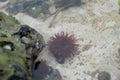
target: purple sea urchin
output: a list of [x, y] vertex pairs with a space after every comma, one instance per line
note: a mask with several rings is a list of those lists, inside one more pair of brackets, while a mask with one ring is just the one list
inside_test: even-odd
[[48, 48], [51, 54], [52, 52], [53, 55], [59, 63], [64, 63], [65, 58], [69, 58], [70, 57], [76, 52], [78, 48], [78, 44], [76, 44], [77, 39], [76, 38], [74, 35], [69, 35], [68, 33], [64, 33], [63, 31], [61, 32], [54, 35], [56, 36], [52, 36], [48, 42]]
[[45, 80], [45, 79], [47, 76], [48, 75], [52, 72], [52, 67], [48, 66], [46, 63], [46, 61], [42, 61], [44, 60], [40, 61], [36, 61], [33, 65], [33, 80]]

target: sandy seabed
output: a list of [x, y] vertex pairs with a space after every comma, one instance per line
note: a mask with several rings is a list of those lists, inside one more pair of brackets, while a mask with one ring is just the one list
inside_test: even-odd
[[[48, 38], [58, 32], [62, 31], [66, 32], [70, 34], [75, 34], [75, 36], [79, 39], [78, 43], [80, 44], [79, 50], [80, 52], [76, 55], [68, 60], [62, 65], [58, 64], [52, 57], [49, 53], [47, 46], [41, 53], [40, 58], [46, 59], [47, 56], [47, 61], [50, 65], [59, 70], [63, 78], [63, 80], [98, 80], [97, 77], [99, 72], [104, 71], [108, 72], [111, 76], [111, 80], [120, 80], [120, 51], [119, 53], [120, 45], [120, 16], [118, 12], [119, 7], [117, 3], [117, 0], [85, 0], [86, 4], [80, 7], [77, 7], [71, 8], [65, 11], [60, 12], [56, 18], [54, 24], [51, 28], [48, 27], [53, 17], [54, 16], [49, 17], [47, 20], [43, 21], [39, 19], [36, 19], [31, 17], [26, 14], [22, 13], [15, 15], [16, 19], [22, 24], [26, 24], [31, 26], [31, 27], [35, 29], [43, 35], [46, 43], [50, 39]], [[5, 4], [1, 3], [0, 2], [1, 7]], [[0, 11], [4, 11], [4, 9], [0, 8]]]

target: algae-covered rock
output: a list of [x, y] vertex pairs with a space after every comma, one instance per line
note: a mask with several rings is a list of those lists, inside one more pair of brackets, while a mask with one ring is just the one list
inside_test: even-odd
[[38, 56], [44, 46], [44, 43], [43, 36], [40, 34], [38, 32], [27, 25], [20, 25], [20, 23], [11, 16], [7, 15], [3, 13], [0, 13], [0, 80], [32, 80], [32, 71], [31, 73], [32, 68], [32, 64], [34, 61]]
[[80, 6], [82, 4], [81, 0], [10, 0], [8, 3], [6, 8], [7, 12], [11, 13], [9, 14], [14, 14], [14, 15], [20, 12], [25, 13], [35, 18], [42, 17], [40, 18], [44, 18], [43, 19], [48, 17], [52, 15], [56, 12], [58, 8], [62, 8], [66, 9], [70, 7], [76, 6]]
[[8, 0], [0, 0], [0, 2], [4, 2]]
[[42, 14], [46, 15], [50, 14], [49, 8], [50, 8], [49, 0], [27, 0], [21, 1], [15, 0], [13, 1], [9, 1], [9, 3], [7, 5], [7, 11], [11, 14], [16, 14], [20, 12], [26, 13], [31, 16], [37, 18], [39, 16], [44, 15]]

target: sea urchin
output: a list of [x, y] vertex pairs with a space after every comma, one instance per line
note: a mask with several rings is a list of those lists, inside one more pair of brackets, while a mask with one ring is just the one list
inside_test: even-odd
[[75, 36], [73, 35], [69, 35], [68, 33], [64, 33], [63, 31], [61, 32], [54, 35], [56, 36], [52, 36], [48, 42], [48, 48], [50, 52], [51, 53], [52, 53], [55, 58], [56, 58], [57, 62], [62, 64], [63, 62], [64, 64], [65, 59], [71, 57], [78, 49], [78, 44], [76, 44], [77, 40]]
[[47, 65], [46, 61], [40, 60], [42, 61], [37, 61], [33, 63], [33, 72], [32, 70], [33, 74], [33, 80], [47, 80], [45, 78], [50, 74], [52, 73], [53, 69], [53, 68]]

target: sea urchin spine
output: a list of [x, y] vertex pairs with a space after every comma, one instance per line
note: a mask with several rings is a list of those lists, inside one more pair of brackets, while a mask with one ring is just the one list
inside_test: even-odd
[[78, 49], [78, 44], [76, 44], [77, 40], [75, 36], [73, 35], [69, 35], [68, 33], [64, 33], [63, 31], [61, 32], [54, 35], [56, 36], [52, 36], [48, 42], [48, 48], [50, 52], [51, 53], [52, 53], [55, 58], [56, 58], [57, 62], [62, 63], [64, 63], [64, 60], [67, 58], [71, 57]]

